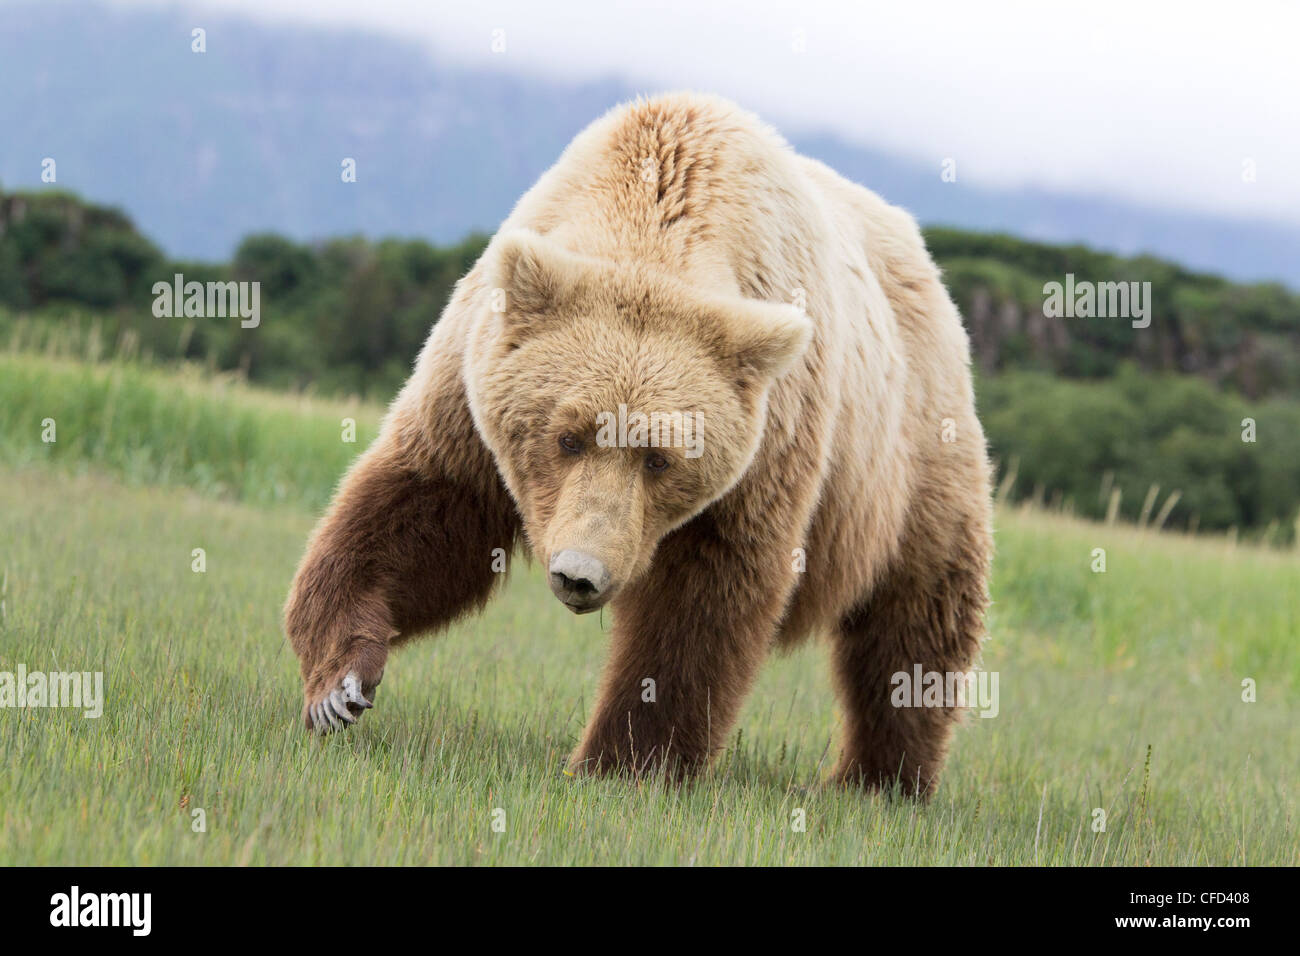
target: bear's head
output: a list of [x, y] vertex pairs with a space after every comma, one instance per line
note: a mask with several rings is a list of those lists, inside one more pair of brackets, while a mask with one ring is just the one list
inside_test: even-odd
[[695, 291], [687, 281], [659, 271], [577, 256], [551, 238], [519, 230], [498, 236], [488, 254], [488, 300], [466, 348], [465, 379], [473, 418], [519, 508], [532, 552], [544, 563], [555, 595], [577, 614], [595, 610], [648, 569], [661, 539], [715, 502], [739, 481], [757, 453], [763, 433], [771, 384], [805, 353], [811, 334], [810, 322], [796, 307]]

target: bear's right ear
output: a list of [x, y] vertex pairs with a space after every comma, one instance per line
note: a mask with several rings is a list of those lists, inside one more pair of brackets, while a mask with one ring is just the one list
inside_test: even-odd
[[491, 284], [495, 296], [503, 297], [503, 311], [508, 325], [526, 321], [526, 317], [555, 311], [577, 285], [581, 274], [581, 265], [577, 257], [533, 231], [519, 229], [498, 236], [495, 264], [491, 272]]

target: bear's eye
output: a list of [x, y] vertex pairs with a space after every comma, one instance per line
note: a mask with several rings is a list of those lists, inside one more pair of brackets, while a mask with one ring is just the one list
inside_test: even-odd
[[668, 468], [669, 464], [669, 460], [663, 455], [659, 453], [654, 453], [647, 456], [645, 460], [645, 465], [648, 470], [656, 473], [661, 472]]
[[581, 453], [583, 449], [583, 442], [571, 433], [565, 433], [559, 437], [559, 444], [565, 452], [576, 455]]

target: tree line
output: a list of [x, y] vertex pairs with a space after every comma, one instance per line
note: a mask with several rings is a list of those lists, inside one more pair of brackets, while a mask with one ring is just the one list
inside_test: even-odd
[[[929, 228], [924, 234], [971, 334], [981, 414], [1003, 477], [1015, 466], [1010, 496], [1032, 495], [1096, 518], [1117, 506], [1120, 515], [1137, 520], [1154, 485], [1160, 502], [1178, 494], [1161, 520], [1172, 527], [1261, 529], [1279, 541], [1293, 538], [1300, 500], [1300, 295], [1278, 284], [1241, 284], [1150, 257], [1123, 257], [1078, 246], [1061, 246], [944, 228]], [[182, 360], [240, 372], [255, 384], [387, 400], [396, 392], [456, 282], [476, 261], [489, 237], [475, 234], [452, 246], [436, 246], [422, 240], [349, 237], [302, 243], [272, 233], [248, 236], [228, 263], [174, 261], [138, 232], [125, 214], [58, 191], [0, 192], [0, 335], [27, 348], [74, 340], [98, 354], [138, 356], [155, 362]], [[254, 334], [231, 320], [155, 318], [152, 286], [179, 273], [189, 282], [259, 281], [262, 321]], [[1047, 284], [1070, 282], [1149, 283], [1150, 323], [1144, 328], [1117, 317], [1055, 318], [1044, 311]]]

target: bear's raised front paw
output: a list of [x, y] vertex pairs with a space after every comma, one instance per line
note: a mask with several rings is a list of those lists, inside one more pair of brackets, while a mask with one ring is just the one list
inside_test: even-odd
[[319, 734], [324, 734], [355, 724], [365, 710], [373, 707], [372, 699], [378, 686], [363, 687], [361, 679], [355, 671], [350, 671], [332, 686], [328, 686], [306, 701], [304, 709], [304, 723], [307, 729]]

